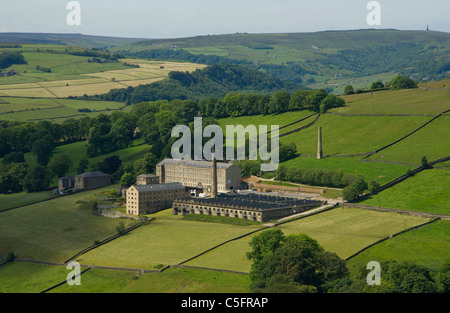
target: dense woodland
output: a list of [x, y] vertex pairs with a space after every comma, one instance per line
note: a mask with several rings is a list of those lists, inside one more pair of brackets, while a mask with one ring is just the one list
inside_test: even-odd
[[248, 93], [269, 94], [281, 90], [292, 92], [301, 89], [301, 85], [286, 81], [281, 80], [265, 74], [259, 71], [236, 65], [226, 64], [217, 64], [191, 73], [183, 72], [170, 72], [169, 79], [151, 84], [112, 90], [107, 94], [88, 97], [83, 97], [98, 100], [117, 101], [129, 104], [139, 103], [144, 101], [171, 100], [179, 99], [183, 100], [190, 99], [197, 101], [201, 99], [213, 97], [224, 97], [227, 93], [235, 91]]

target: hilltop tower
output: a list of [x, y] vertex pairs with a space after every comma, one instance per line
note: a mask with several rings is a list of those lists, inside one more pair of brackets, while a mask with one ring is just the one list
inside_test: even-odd
[[323, 128], [319, 127], [318, 132], [318, 144], [317, 159], [323, 159], [323, 155], [322, 142], [322, 129]]
[[212, 191], [211, 189], [212, 194], [212, 198], [216, 198], [218, 194], [217, 177], [217, 161], [215, 155], [215, 144], [212, 149]]

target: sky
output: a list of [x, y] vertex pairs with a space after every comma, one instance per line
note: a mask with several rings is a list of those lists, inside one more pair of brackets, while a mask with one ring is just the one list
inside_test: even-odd
[[78, 0], [80, 7], [80, 25], [68, 25], [67, 16], [73, 12], [66, 7], [70, 0], [0, 0], [0, 32], [81, 33], [87, 35], [93, 35], [138, 38], [175, 38], [205, 35], [240, 33], [286, 33], [375, 28], [393, 28], [403, 30], [425, 30], [428, 24], [431, 30], [450, 32], [450, 0], [380, 0], [380, 25], [369, 25], [366, 18], [373, 10], [366, 9], [370, 0], [194, 0]]

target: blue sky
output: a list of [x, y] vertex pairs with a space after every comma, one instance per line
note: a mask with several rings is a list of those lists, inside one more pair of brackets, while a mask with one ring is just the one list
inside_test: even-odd
[[69, 12], [65, 7], [70, 0], [0, 0], [0, 32], [33, 32], [78, 33], [94, 35], [147, 38], [171, 38], [213, 34], [224, 34], [240, 32], [257, 33], [302, 32], [372, 28], [393, 28], [405, 30], [424, 30], [429, 23], [431, 30], [450, 32], [450, 20], [449, 16], [450, 0], [380, 0], [381, 8], [381, 26], [369, 26], [366, 21], [369, 13], [366, 7], [370, 0], [317, 0], [313, 1], [295, 0], [123, 0], [78, 0], [81, 6], [81, 26], [69, 26], [65, 20]]

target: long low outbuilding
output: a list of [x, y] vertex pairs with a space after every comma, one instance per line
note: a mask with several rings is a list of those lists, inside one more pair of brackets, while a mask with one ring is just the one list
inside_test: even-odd
[[265, 222], [304, 212], [311, 209], [318, 207], [324, 204], [322, 201], [296, 198], [256, 194], [241, 194], [234, 193], [230, 194], [221, 194], [215, 198], [193, 198], [177, 199], [173, 201], [173, 214], [177, 215], [198, 214], [203, 214], [217, 216], [222, 216], [239, 218], [253, 220], [251, 221]]

